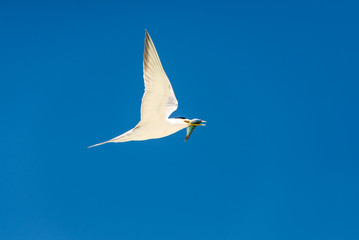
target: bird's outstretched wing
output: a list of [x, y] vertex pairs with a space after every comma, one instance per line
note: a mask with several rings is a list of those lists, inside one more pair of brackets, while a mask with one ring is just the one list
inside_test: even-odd
[[176, 110], [178, 106], [178, 102], [176, 98], [170, 82], [163, 68], [156, 50], [151, 38], [146, 30], [145, 47], [143, 61], [143, 74], [145, 86], [145, 92], [142, 99], [141, 110], [141, 122], [144, 123], [145, 122], [162, 121], [170, 116], [172, 112]]

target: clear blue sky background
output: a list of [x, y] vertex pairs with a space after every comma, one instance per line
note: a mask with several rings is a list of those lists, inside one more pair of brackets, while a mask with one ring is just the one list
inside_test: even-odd
[[[308, 239], [359, 239], [359, 158], [358, 143], [359, 18], [357, 1], [236, 1], [201, 2], [185, 1], [43, 1], [2, 1], [0, 9], [0, 110], [0, 240], [7, 240], [140, 240], [167, 240]], [[87, 146], [112, 138], [133, 127], [139, 121], [140, 103], [144, 88], [142, 76], [142, 59], [145, 28], [150, 32], [179, 101], [179, 109], [174, 115], [208, 120], [208, 126], [196, 129], [188, 142], [184, 143], [185, 131], [157, 140], [106, 145], [91, 149]]]

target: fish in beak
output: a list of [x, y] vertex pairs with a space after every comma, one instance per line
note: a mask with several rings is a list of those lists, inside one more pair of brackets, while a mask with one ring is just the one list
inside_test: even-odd
[[187, 132], [185, 139], [185, 141], [187, 141], [191, 135], [194, 129], [198, 126], [204, 126], [206, 125], [201, 123], [205, 122], [207, 122], [200, 119], [192, 119], [194, 120], [188, 121], [190, 120], [186, 121], [189, 125], [186, 130]]

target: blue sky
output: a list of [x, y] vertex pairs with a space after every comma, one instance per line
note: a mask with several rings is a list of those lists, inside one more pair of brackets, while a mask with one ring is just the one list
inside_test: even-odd
[[[201, 2], [167, 1], [43, 1], [1, 3], [0, 14], [0, 104], [1, 108], [0, 129], [0, 239], [9, 240], [76, 240], [132, 240], [143, 239], [170, 240], [299, 239], [359, 239], [359, 191], [358, 110], [359, 64], [358, 3], [354, 1], [240, 1]], [[188, 142], [184, 142], [185, 130], [159, 140], [105, 145], [90, 149], [86, 147], [114, 137], [133, 127], [139, 120], [140, 105], [144, 87], [142, 76], [142, 59], [145, 29], [150, 33], [179, 101], [179, 109], [172, 115], [206, 119], [207, 126], [196, 129]]]

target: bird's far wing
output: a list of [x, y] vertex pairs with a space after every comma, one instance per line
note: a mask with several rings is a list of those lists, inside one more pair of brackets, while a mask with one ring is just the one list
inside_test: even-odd
[[170, 114], [176, 110], [178, 106], [178, 102], [176, 98], [170, 82], [163, 68], [156, 50], [151, 38], [146, 30], [145, 45], [143, 64], [143, 74], [145, 85], [145, 92], [142, 99], [141, 110], [141, 122], [150, 122], [159, 120], [163, 120], [162, 121], [170, 116]]

